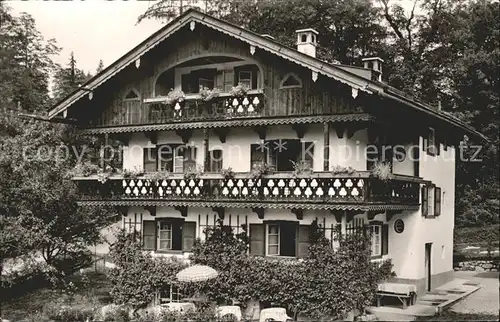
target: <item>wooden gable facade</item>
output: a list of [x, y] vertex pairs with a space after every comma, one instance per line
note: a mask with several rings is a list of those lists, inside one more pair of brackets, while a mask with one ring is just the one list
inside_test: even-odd
[[[175, 78], [175, 68], [191, 68], [195, 71], [198, 64], [204, 68], [217, 68], [217, 77], [227, 71], [231, 72], [229, 79], [217, 84], [222, 93], [227, 93], [230, 88], [237, 85], [238, 81], [234, 74], [237, 70], [237, 66], [250, 66], [254, 73], [254, 84], [252, 91], [259, 95], [261, 109], [256, 113], [246, 116], [259, 117], [275, 117], [324, 115], [362, 113], [364, 102], [369, 98], [361, 94], [355, 98], [352, 94], [351, 87], [326, 77], [320, 77], [314, 81], [311, 70], [262, 50], [230, 36], [198, 24], [193, 31], [188, 24], [144, 55], [134, 64], [130, 65], [95, 90], [92, 101], [82, 99], [70, 109], [70, 116], [78, 119], [83, 127], [106, 127], [174, 122], [180, 120], [156, 117], [153, 112], [156, 104], [146, 102], [160, 95], [166, 95], [170, 88], [177, 86]], [[224, 119], [230, 116], [199, 113], [190, 120]]]

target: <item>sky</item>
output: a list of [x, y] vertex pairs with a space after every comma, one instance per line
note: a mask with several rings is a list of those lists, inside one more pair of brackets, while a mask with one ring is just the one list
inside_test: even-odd
[[[95, 0], [51, 1], [30, 0], [28, 1], [12, 0], [7, 2], [12, 9], [12, 14], [17, 15], [22, 12], [26, 12], [33, 16], [38, 29], [46, 39], [54, 38], [62, 49], [59, 56], [53, 57], [54, 61], [63, 65], [67, 65], [70, 54], [73, 50], [78, 67], [86, 72], [94, 73], [101, 58], [105, 68], [163, 26], [159, 21], [149, 19], [137, 24], [137, 18], [155, 1], [143, 0], [122, 1], [118, 0], [113, 1]], [[413, 4], [413, 0], [392, 0], [403, 5], [404, 8], [410, 10]]]
[[69, 62], [70, 51], [74, 51], [77, 67], [87, 72], [94, 73], [101, 58], [105, 67], [109, 65], [163, 26], [159, 21], [147, 19], [137, 25], [137, 17], [146, 11], [151, 2], [147, 1], [105, 1], [101, 0], [71, 1], [32, 1], [7, 1], [14, 16], [22, 12], [26, 12], [33, 16], [38, 29], [46, 39], [54, 38], [62, 49], [60, 55], [53, 58], [55, 62], [65, 65]]

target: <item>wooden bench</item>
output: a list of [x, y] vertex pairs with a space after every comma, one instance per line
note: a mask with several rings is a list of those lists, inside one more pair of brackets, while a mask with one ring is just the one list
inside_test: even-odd
[[378, 290], [376, 294], [377, 303], [377, 307], [380, 306], [381, 299], [384, 297], [394, 297], [398, 299], [402, 304], [404, 309], [406, 309], [408, 305], [413, 305], [416, 303], [417, 295], [416, 289], [416, 285], [411, 284], [391, 283], [383, 283], [378, 285]]

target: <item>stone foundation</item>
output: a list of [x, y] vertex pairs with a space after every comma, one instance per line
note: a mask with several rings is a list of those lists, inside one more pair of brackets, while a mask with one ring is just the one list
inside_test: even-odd
[[460, 271], [476, 271], [480, 272], [485, 271], [500, 271], [499, 266], [499, 260], [478, 260], [474, 261], [470, 261], [460, 262], [458, 264], [454, 269]]

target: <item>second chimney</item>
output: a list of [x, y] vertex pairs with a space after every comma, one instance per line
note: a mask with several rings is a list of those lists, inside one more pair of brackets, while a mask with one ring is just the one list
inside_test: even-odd
[[370, 69], [373, 71], [372, 74], [372, 80], [377, 80], [381, 82], [382, 80], [382, 65], [384, 61], [379, 57], [370, 57], [368, 58], [363, 58], [362, 60], [364, 64], [364, 68]]
[[310, 27], [306, 29], [301, 29], [295, 31], [297, 35], [297, 49], [298, 51], [313, 57], [316, 57], [317, 38], [318, 32]]

